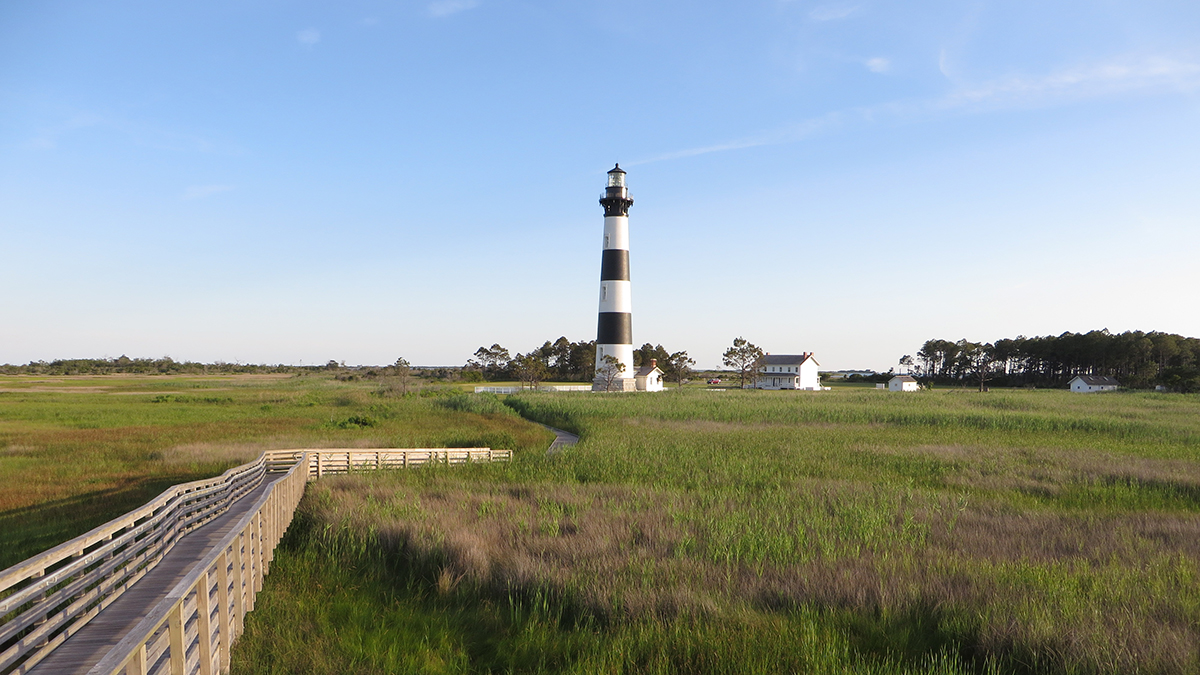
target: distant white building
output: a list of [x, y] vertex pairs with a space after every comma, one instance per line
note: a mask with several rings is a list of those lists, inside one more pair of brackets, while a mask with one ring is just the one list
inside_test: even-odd
[[1119, 383], [1115, 378], [1108, 376], [1078, 375], [1068, 382], [1071, 391], [1077, 393], [1094, 393], [1106, 391], [1114, 391], [1119, 387]]
[[634, 376], [637, 391], [662, 391], [664, 388], [663, 378], [664, 372], [658, 368], [656, 359], [651, 359], [649, 365], [643, 365], [636, 372]]
[[909, 375], [897, 375], [890, 379], [888, 383], [888, 390], [897, 392], [912, 391], [919, 391], [919, 383], [915, 378]]
[[756, 376], [756, 386], [760, 389], [822, 390], [818, 371], [819, 365], [815, 360], [812, 353], [805, 352], [798, 355], [766, 355], [761, 362], [761, 369]]

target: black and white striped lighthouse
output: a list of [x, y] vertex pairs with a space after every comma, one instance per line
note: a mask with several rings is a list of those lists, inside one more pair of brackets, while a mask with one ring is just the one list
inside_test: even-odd
[[[605, 193], [599, 200], [604, 209], [604, 223], [598, 327], [596, 346], [596, 374], [592, 391], [636, 391], [633, 367], [633, 348], [631, 318], [631, 297], [629, 249], [628, 212], [633, 202], [625, 183], [626, 173], [617, 165], [609, 171]], [[619, 374], [613, 373], [603, 359], [610, 355], [625, 367]]]

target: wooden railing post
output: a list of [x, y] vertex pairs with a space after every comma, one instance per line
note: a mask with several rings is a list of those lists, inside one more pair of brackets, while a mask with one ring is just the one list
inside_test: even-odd
[[[263, 576], [262, 562], [264, 558], [262, 531], [263, 533], [262, 521], [263, 517], [261, 511], [252, 518], [256, 548], [254, 558], [253, 594], [257, 594], [260, 590], [261, 592]], [[250, 610], [252, 611], [255, 603], [251, 601]]]
[[232, 631], [232, 626], [229, 608], [229, 577], [228, 572], [229, 556], [227, 551], [223, 551], [218, 559], [217, 575], [218, 589], [218, 635], [217, 646], [219, 657], [219, 668], [221, 672], [227, 671], [230, 663], [230, 651]]
[[184, 599], [180, 598], [172, 608], [168, 616], [169, 650], [170, 671], [172, 675], [185, 675], [185, 654], [183, 641], [183, 609]]
[[147, 675], [147, 648], [144, 642], [135, 652], [126, 667], [126, 672], [130, 675]]
[[244, 583], [244, 562], [247, 557], [243, 552], [243, 546], [247, 546], [248, 553], [249, 538], [248, 533], [249, 525], [238, 537], [234, 538], [233, 555], [233, 570], [232, 591], [234, 595], [234, 603], [233, 630], [230, 635], [230, 646], [233, 640], [241, 634], [245, 613], [245, 600], [243, 595]]
[[197, 590], [197, 623], [198, 639], [199, 675], [212, 675], [212, 642], [213, 638], [211, 625], [210, 584], [211, 578], [207, 571], [200, 575]]

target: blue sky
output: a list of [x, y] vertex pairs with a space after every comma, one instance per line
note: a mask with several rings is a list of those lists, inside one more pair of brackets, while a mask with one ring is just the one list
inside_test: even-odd
[[537, 3], [476, 0], [405, 2], [47, 2], [0, 5], [0, 349], [0, 362], [127, 355], [211, 361], [386, 364], [401, 356], [420, 364], [461, 364], [484, 343], [524, 352], [547, 339], [595, 337], [604, 173], [618, 160], [630, 172], [634, 340], [686, 350], [707, 368], [738, 335], [774, 353], [813, 351], [825, 368], [886, 368], [930, 338], [982, 340], [1108, 328], [1200, 334], [1200, 4], [1192, 2], [603, 2]]

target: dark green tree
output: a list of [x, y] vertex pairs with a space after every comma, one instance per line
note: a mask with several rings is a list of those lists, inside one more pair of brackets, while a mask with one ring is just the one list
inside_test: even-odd
[[677, 386], [681, 388], [683, 383], [691, 376], [692, 372], [691, 366], [695, 366], [695, 361], [689, 357], [686, 351], [680, 351], [669, 355], [664, 361], [660, 361], [663, 365], [664, 375], [668, 378], [676, 382]]
[[411, 364], [405, 359], [401, 357], [397, 359], [393, 365], [393, 371], [402, 394], [407, 394], [411, 375]]
[[738, 370], [741, 382], [741, 387], [745, 388], [746, 379], [748, 374], [753, 374], [757, 369], [760, 361], [764, 355], [763, 350], [741, 337], [734, 339], [732, 346], [723, 353], [723, 362], [725, 366]]
[[[498, 344], [494, 344], [490, 347], [480, 347], [475, 353], [476, 363], [486, 379], [491, 380], [502, 379], [510, 374], [509, 363], [512, 359], [508, 350]], [[468, 366], [472, 365], [469, 360]]]
[[518, 353], [511, 361], [513, 371], [523, 386], [527, 385], [536, 390], [544, 379], [548, 371], [547, 367], [540, 354], [534, 353], [523, 355]]

